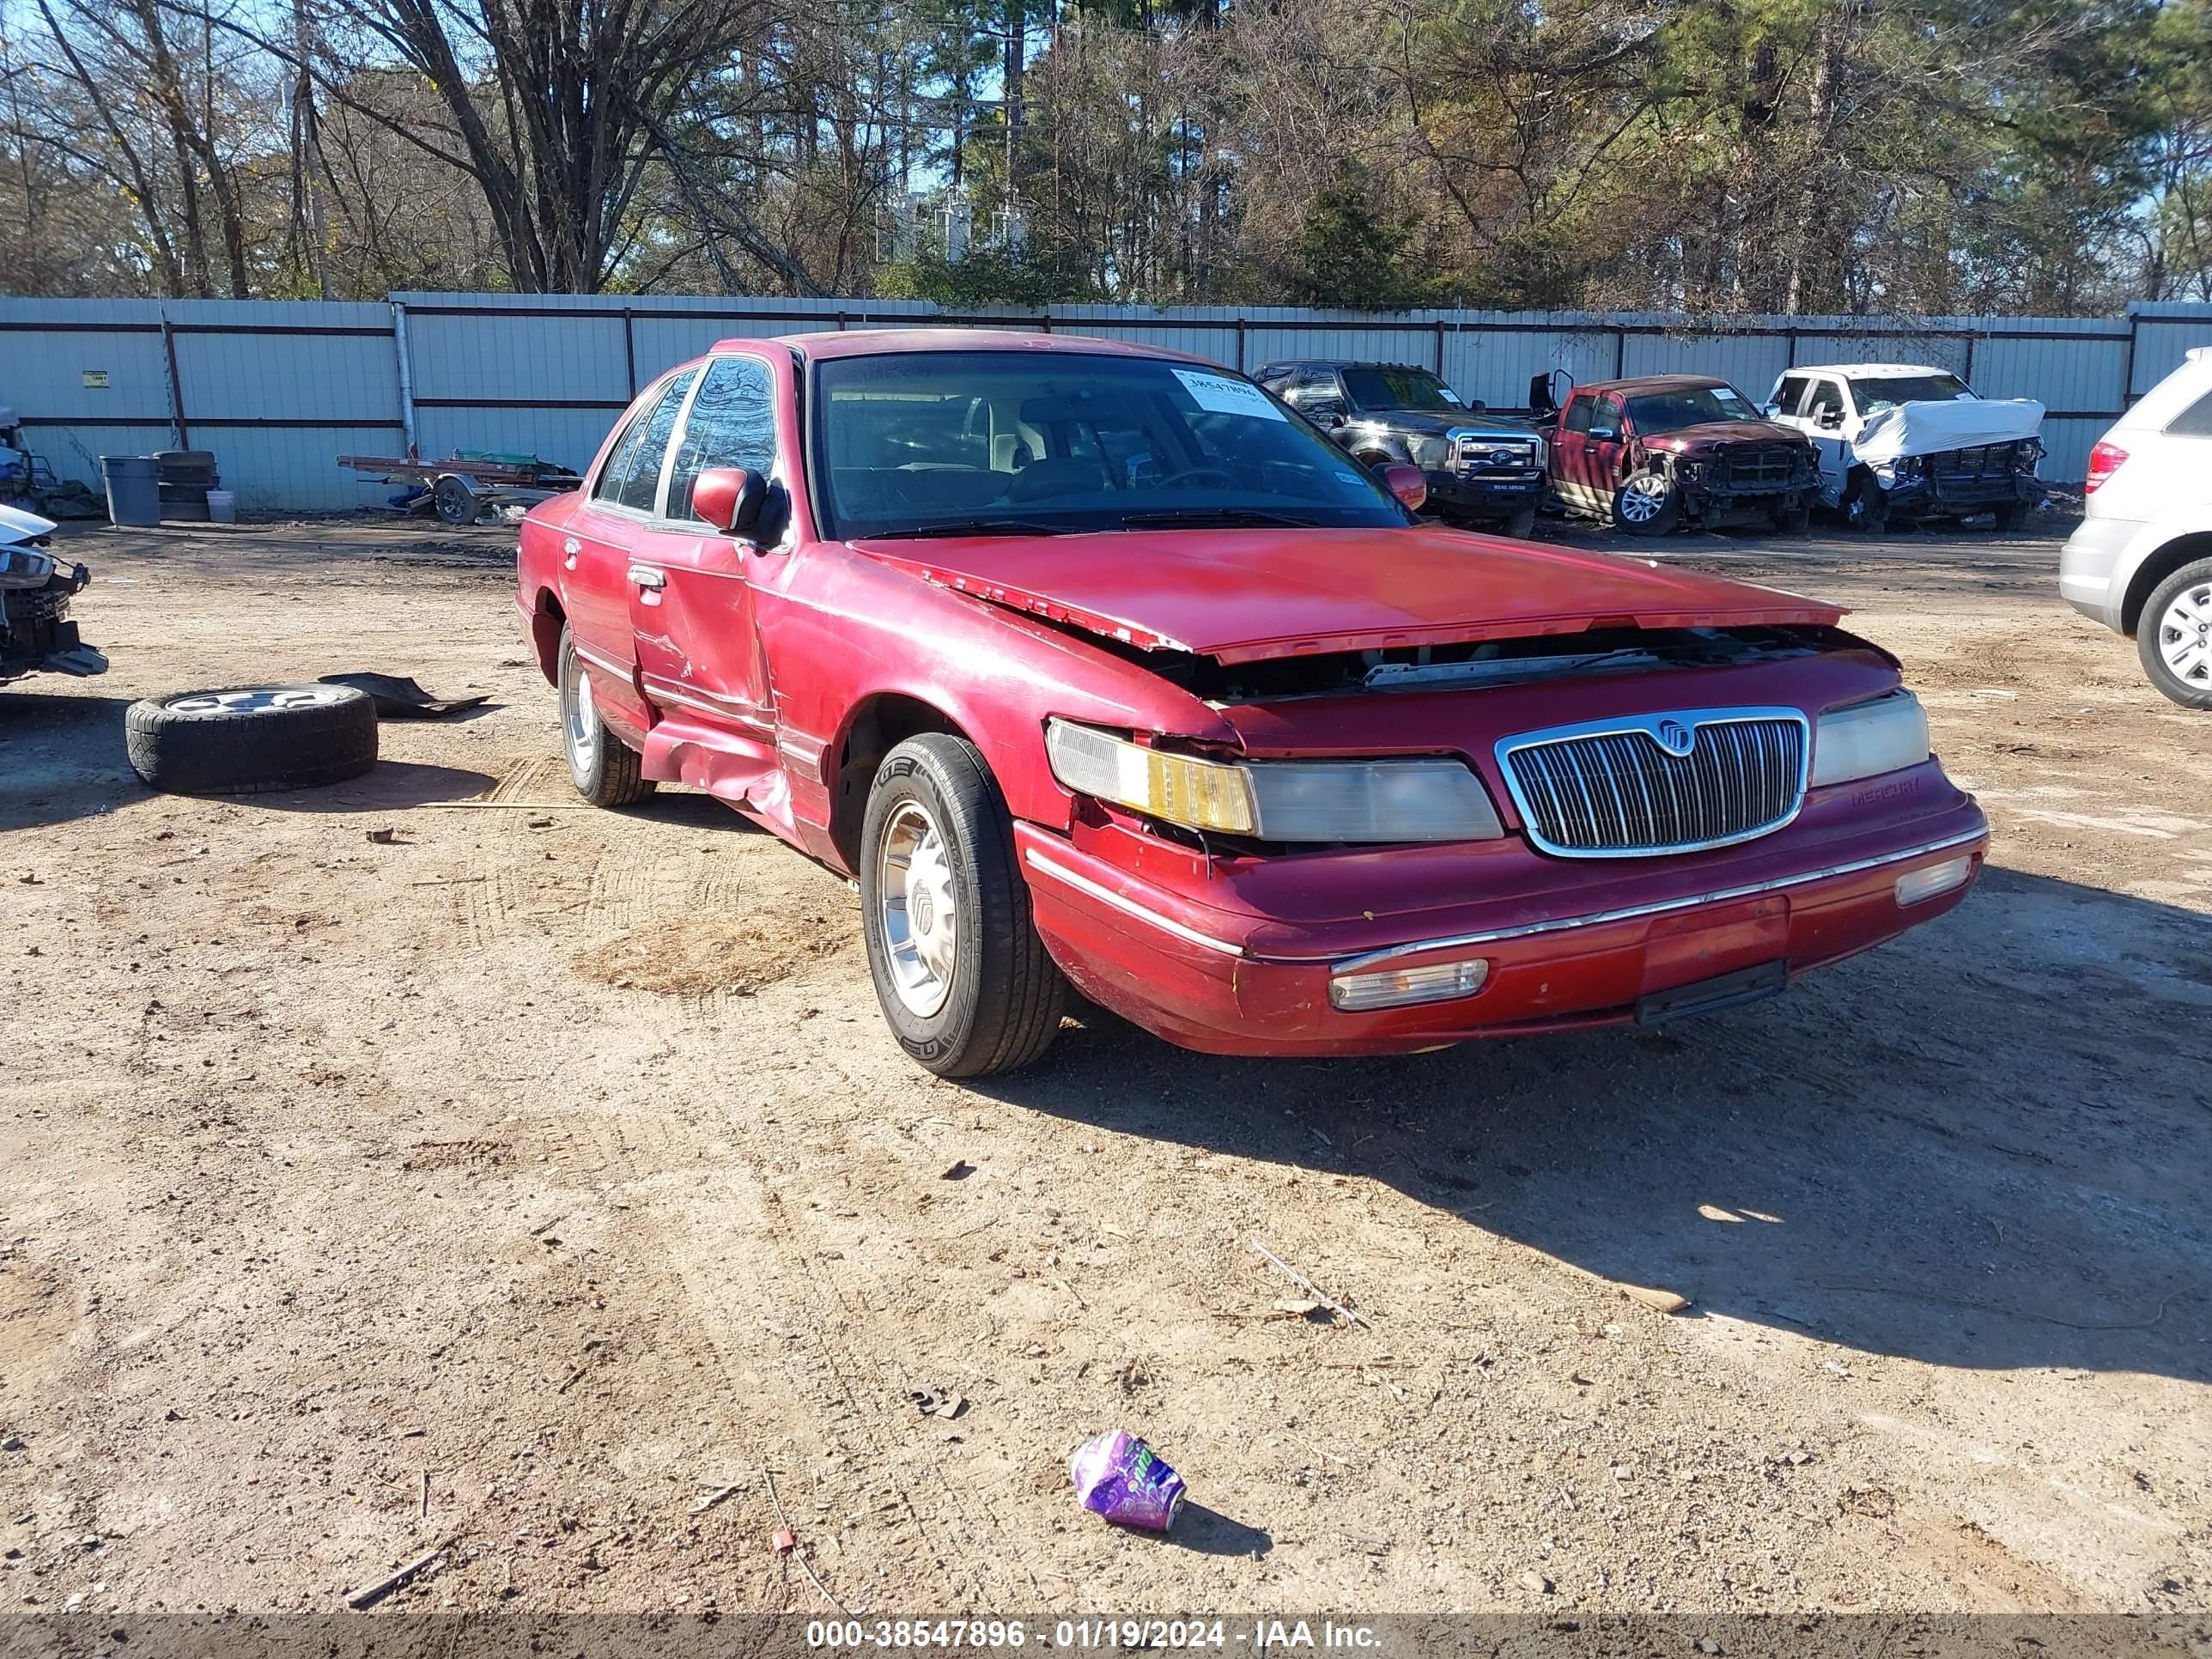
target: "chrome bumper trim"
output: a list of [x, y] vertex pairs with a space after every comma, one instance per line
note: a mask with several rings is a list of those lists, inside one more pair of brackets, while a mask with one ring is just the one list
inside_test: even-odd
[[1984, 828], [1895, 852], [1758, 883], [1722, 889], [1672, 900], [1468, 934], [1436, 939], [1387, 948], [1330, 963], [1333, 975], [1357, 971], [1411, 955], [1480, 945], [1664, 915], [1708, 904], [1754, 896], [1907, 860], [1984, 839], [1989, 832]]
[[1024, 861], [1030, 868], [1050, 876], [1100, 902], [1185, 941], [1229, 956], [1243, 957], [1248, 954], [1243, 946], [1200, 932], [1161, 915], [1079, 873], [1055, 863], [1032, 848], [1025, 850]]

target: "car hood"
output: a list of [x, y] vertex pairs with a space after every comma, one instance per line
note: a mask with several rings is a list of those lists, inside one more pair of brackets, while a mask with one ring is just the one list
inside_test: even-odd
[[1716, 421], [1680, 428], [1644, 439], [1647, 447], [1678, 452], [1709, 449], [1718, 443], [1753, 441], [1784, 441], [1802, 446], [1807, 442], [1803, 434], [1791, 428], [1767, 421]]
[[1315, 653], [1581, 632], [1599, 626], [1671, 627], [1835, 623], [1844, 609], [1794, 594], [1610, 555], [1547, 548], [1437, 528], [1097, 532], [1041, 538], [1009, 538], [854, 543], [855, 550], [944, 586], [1147, 650], [1182, 650], [1231, 663]]

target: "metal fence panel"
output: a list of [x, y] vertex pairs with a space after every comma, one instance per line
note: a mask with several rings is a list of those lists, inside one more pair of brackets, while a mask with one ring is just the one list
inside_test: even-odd
[[1721, 375], [1759, 398], [1789, 364], [1899, 360], [1950, 368], [1990, 397], [2034, 396], [2048, 406], [2046, 477], [2080, 478], [2090, 445], [2121, 410], [2212, 336], [2212, 306], [2137, 304], [2121, 319], [1757, 318], [1715, 324], [1645, 313], [1420, 311], [1389, 313], [1273, 307], [993, 307], [947, 309], [927, 302], [736, 296], [576, 296], [424, 292], [395, 295], [392, 303], [0, 300], [0, 397], [26, 417], [33, 445], [63, 474], [98, 484], [98, 455], [169, 447], [179, 422], [191, 446], [216, 450], [225, 482], [249, 508], [313, 510], [377, 502], [390, 492], [336, 468], [338, 453], [401, 453], [410, 437], [425, 457], [465, 449], [535, 453], [550, 460], [583, 466], [637, 388], [718, 340], [863, 326], [1013, 327], [1138, 342], [1255, 370], [1273, 360], [1348, 356], [1435, 367], [1462, 395], [1506, 410], [1526, 406], [1531, 377], [1562, 371], [1578, 382], [1673, 369]]

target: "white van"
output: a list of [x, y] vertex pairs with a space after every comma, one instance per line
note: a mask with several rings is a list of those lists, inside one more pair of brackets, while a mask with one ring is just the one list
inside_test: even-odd
[[2212, 711], [2212, 346], [2190, 349], [2183, 364], [2133, 405], [2093, 449], [2086, 485], [2085, 520], [2062, 550], [2059, 578], [2060, 594], [2078, 611], [2123, 635], [2135, 635], [2145, 672], [2157, 690], [2182, 706]]

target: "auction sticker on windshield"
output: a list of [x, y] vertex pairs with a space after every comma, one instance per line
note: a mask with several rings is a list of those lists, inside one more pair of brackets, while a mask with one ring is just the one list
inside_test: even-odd
[[1284, 422], [1287, 418], [1285, 412], [1250, 382], [1199, 372], [1178, 369], [1173, 372], [1200, 408], [1209, 411]]

